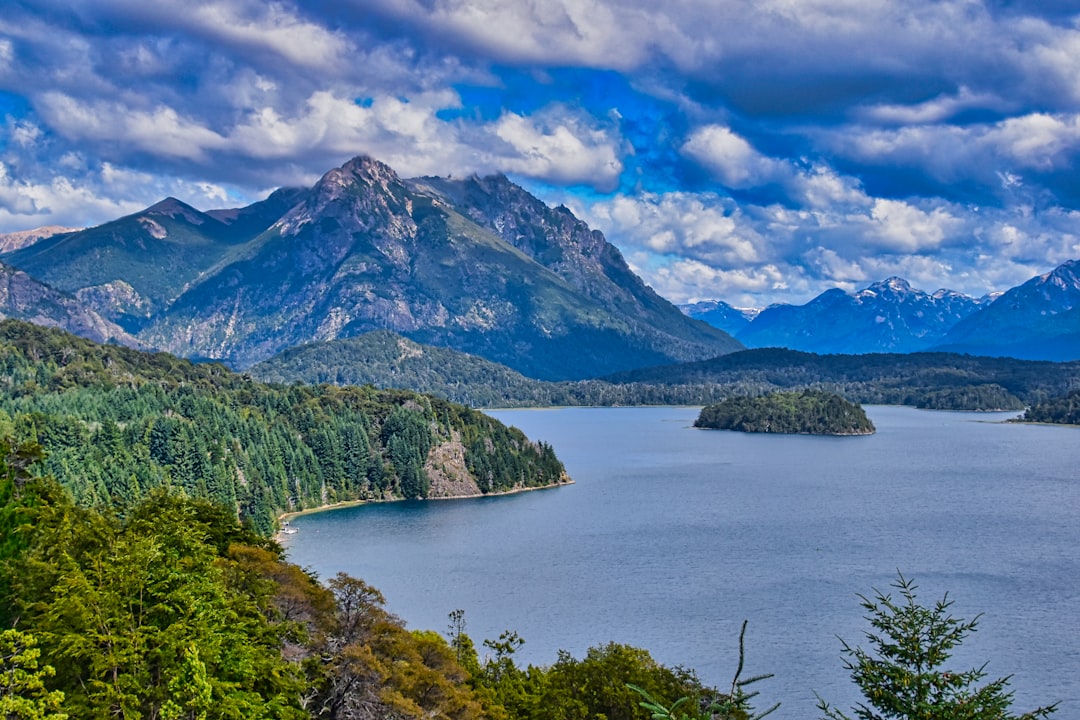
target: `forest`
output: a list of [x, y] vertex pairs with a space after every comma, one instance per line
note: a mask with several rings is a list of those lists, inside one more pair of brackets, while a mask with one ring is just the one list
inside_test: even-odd
[[733, 396], [719, 403], [704, 407], [695, 422], [694, 427], [747, 432], [828, 435], [868, 435], [876, 430], [861, 406], [847, 401], [836, 394], [811, 390], [795, 392], [775, 392], [760, 396]]
[[1059, 397], [1047, 399], [1032, 406], [1025, 411], [1022, 420], [1028, 422], [1080, 425], [1080, 389]]
[[382, 593], [359, 579], [340, 575], [325, 581], [284, 560], [280, 546], [239, 522], [231, 509], [160, 487], [136, 501], [102, 509], [79, 507], [59, 484], [37, 473], [43, 457], [37, 444], [0, 441], [0, 697], [0, 715], [8, 719], [60, 720], [64, 718], [189, 720], [282, 718], [491, 720], [644, 717], [629, 682], [659, 697], [715, 702], [722, 694], [702, 684], [692, 671], [660, 665], [644, 650], [614, 643], [595, 647], [581, 660], [563, 654], [548, 668], [518, 668], [512, 657], [523, 641], [513, 631], [483, 644], [484, 658], [467, 633], [462, 612], [450, 613], [447, 637], [429, 630], [410, 630], [385, 608]]
[[978, 411], [1015, 410], [1080, 388], [1080, 362], [1060, 363], [937, 353], [845, 355], [822, 355], [774, 348], [740, 351], [705, 361], [640, 369], [591, 380], [548, 382], [528, 378], [501, 365], [450, 349], [421, 345], [386, 331], [376, 331], [359, 337], [299, 346], [249, 369], [253, 376], [268, 381], [371, 385], [384, 388], [405, 387], [476, 407], [665, 405], [708, 405], [734, 395], [758, 395], [775, 390], [816, 389], [832, 392], [858, 403], [907, 405], [927, 409]]
[[[0, 323], [0, 433], [37, 442], [46, 452], [42, 470], [56, 478], [81, 506], [93, 507], [129, 504], [162, 486], [237, 509], [240, 518], [265, 535], [272, 531], [280, 513], [345, 501], [428, 497], [437, 473], [466, 474], [478, 494], [557, 484], [565, 479], [565, 470], [548, 444], [530, 442], [520, 431], [507, 427], [478, 411], [410, 391], [349, 387], [263, 384], [214, 364], [196, 364], [162, 353], [145, 353], [117, 346], [95, 344], [62, 332], [10, 320]], [[430, 460], [434, 446], [459, 448], [463, 467], [435, 467]]]

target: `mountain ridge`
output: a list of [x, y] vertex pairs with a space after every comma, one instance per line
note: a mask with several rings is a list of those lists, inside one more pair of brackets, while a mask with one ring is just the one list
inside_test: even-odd
[[[300, 342], [347, 337], [378, 329], [392, 329], [419, 342], [450, 347], [501, 362], [528, 375], [548, 379], [580, 377], [671, 359], [699, 358], [741, 348], [729, 335], [689, 320], [632, 274], [616, 249], [566, 211], [552, 210], [504, 178], [489, 181], [527, 207], [522, 214], [544, 220], [530, 224], [534, 245], [506, 242], [494, 221], [481, 225], [469, 219], [480, 211], [475, 207], [455, 208], [452, 193], [438, 193], [430, 180], [403, 181], [389, 166], [362, 155], [329, 172], [274, 225], [199, 278], [175, 300], [162, 320], [140, 336], [149, 344], [180, 354], [223, 359], [243, 367]], [[577, 243], [581, 236], [589, 238], [598, 261], [579, 251], [572, 275], [565, 265], [546, 265], [535, 257]], [[596, 293], [583, 292], [581, 287], [600, 287]]]

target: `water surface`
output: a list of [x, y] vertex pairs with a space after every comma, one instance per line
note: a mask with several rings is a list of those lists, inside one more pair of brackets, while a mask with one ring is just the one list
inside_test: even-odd
[[580, 657], [586, 649], [612, 640], [648, 648], [660, 662], [690, 666], [709, 684], [728, 685], [736, 665], [738, 626], [747, 618], [747, 674], [776, 673], [776, 678], [758, 684], [763, 702], [782, 701], [777, 718], [816, 718], [814, 692], [846, 708], [859, 697], [842, 666], [839, 637], [861, 644], [866, 627], [856, 594], [889, 587], [898, 570], [914, 578], [927, 605], [948, 591], [957, 617], [983, 615], [979, 630], [957, 651], [957, 666], [987, 665], [990, 678], [1012, 674], [1017, 711], [1060, 700], [1059, 718], [1080, 718], [1080, 481], [1080, 430], [999, 423], [1011, 414], [940, 413], [893, 407], [867, 407], [878, 433], [867, 437], [778, 436], [694, 430], [695, 408], [581, 408], [499, 411], [490, 414], [552, 444], [576, 482], [575, 486], [494, 498], [370, 505], [299, 517], [287, 542], [290, 558], [328, 578], [340, 570], [364, 578], [385, 592], [389, 608], [413, 627], [445, 631], [449, 611], [462, 608], [473, 639], [494, 638], [512, 628], [527, 640], [519, 655], [525, 663], [550, 664], [562, 648]]

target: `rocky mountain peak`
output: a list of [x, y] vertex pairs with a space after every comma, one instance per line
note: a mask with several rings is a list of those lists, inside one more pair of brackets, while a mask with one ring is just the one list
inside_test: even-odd
[[146, 215], [167, 216], [174, 219], [181, 218], [193, 225], [202, 225], [206, 220], [206, 216], [201, 212], [174, 197], [170, 196], [147, 208], [142, 214]]
[[913, 295], [925, 295], [921, 291], [914, 289], [906, 279], [897, 276], [893, 276], [884, 280], [872, 284], [855, 295], [859, 298], [887, 297], [899, 299], [905, 296]]
[[322, 225], [329, 227], [335, 222], [327, 224], [326, 220], [336, 221], [336, 227], [347, 227], [354, 231], [369, 232], [381, 226], [391, 235], [399, 238], [415, 234], [415, 223], [411, 220], [412, 204], [408, 191], [395, 171], [388, 166], [368, 156], [357, 156], [338, 168], [330, 170], [315, 185], [305, 201], [300, 203], [284, 216], [278, 224], [283, 235], [296, 235], [315, 218], [319, 218]]
[[1076, 290], [1080, 291], [1080, 260], [1072, 260], [1064, 263], [1053, 270], [1039, 277], [1043, 284], [1049, 284], [1054, 286], [1063, 290]]

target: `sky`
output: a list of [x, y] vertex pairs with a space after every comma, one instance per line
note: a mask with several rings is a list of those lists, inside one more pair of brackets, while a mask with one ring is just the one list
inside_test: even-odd
[[896, 274], [928, 292], [944, 287], [977, 296], [1008, 288], [1080, 255], [1080, 2], [1073, 0], [311, 0], [292, 2], [241, 0], [5, 0], [0, 19], [0, 233], [50, 225], [84, 227], [138, 211], [171, 194], [203, 210], [249, 204], [281, 186], [306, 186], [355, 155], [370, 154], [405, 176], [503, 173], [548, 203], [565, 205], [614, 243], [645, 281], [674, 303], [718, 298], [739, 306], [805, 302], [830, 287], [857, 290]]

